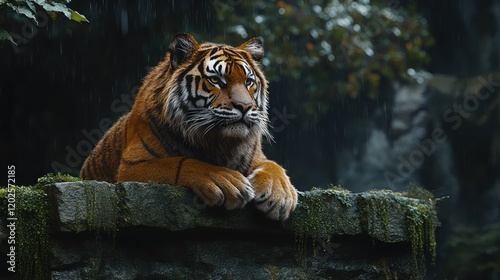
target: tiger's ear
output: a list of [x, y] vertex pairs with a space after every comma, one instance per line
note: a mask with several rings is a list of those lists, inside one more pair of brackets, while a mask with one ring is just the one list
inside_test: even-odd
[[170, 57], [171, 67], [175, 69], [183, 62], [192, 55], [194, 51], [198, 49], [199, 45], [195, 38], [191, 35], [186, 33], [178, 33], [173, 39], [170, 44], [168, 48], [168, 52], [170, 53]]
[[250, 53], [251, 57], [256, 61], [260, 61], [263, 58], [264, 54], [263, 41], [259, 38], [252, 38], [239, 46], [238, 48], [241, 49], [245, 50]]

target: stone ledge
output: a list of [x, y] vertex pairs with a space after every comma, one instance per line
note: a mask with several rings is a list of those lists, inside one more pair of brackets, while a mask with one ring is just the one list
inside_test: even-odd
[[[404, 194], [387, 191], [374, 191], [355, 194], [339, 188], [316, 190], [300, 193], [297, 209], [285, 223], [270, 221], [250, 204], [244, 209], [228, 211], [221, 208], [201, 208], [194, 203], [194, 194], [187, 188], [156, 184], [129, 182], [115, 184], [93, 181], [45, 182], [33, 187], [16, 189], [17, 214], [20, 222], [16, 237], [24, 244], [18, 248], [19, 273], [18, 279], [273, 279], [423, 279], [435, 245], [434, 232], [437, 223], [434, 202], [431, 198], [423, 200], [411, 198]], [[1, 229], [0, 234], [0, 258], [6, 255], [5, 239], [7, 234]], [[0, 226], [6, 224], [4, 195], [0, 199]], [[0, 273], [1, 279], [17, 279], [4, 269]], [[22, 267], [35, 262], [35, 267]]]
[[72, 232], [81, 232], [91, 229], [110, 230], [116, 228], [142, 226], [166, 229], [174, 231], [192, 229], [200, 227], [207, 228], [242, 230], [280, 230], [280, 225], [286, 231], [308, 231], [312, 234], [346, 235], [357, 235], [366, 234], [381, 241], [393, 243], [412, 240], [408, 228], [409, 210], [420, 211], [434, 211], [433, 207], [416, 199], [405, 197], [400, 194], [387, 191], [378, 191], [354, 194], [343, 190], [316, 190], [299, 193], [299, 205], [284, 224], [267, 220], [250, 205], [245, 209], [227, 211], [223, 209], [201, 209], [194, 203], [194, 194], [186, 188], [174, 186], [133, 182], [113, 184], [95, 181], [57, 183], [46, 186], [51, 212], [51, 227], [53, 231]]

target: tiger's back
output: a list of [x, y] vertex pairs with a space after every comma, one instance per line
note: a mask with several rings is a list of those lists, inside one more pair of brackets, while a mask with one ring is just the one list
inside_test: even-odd
[[83, 165], [80, 172], [80, 177], [85, 178], [91, 178], [98, 181], [117, 182], [117, 176], [118, 170], [121, 160], [123, 150], [126, 144], [127, 122], [128, 113], [119, 119], [104, 135], [92, 152], [88, 156]]

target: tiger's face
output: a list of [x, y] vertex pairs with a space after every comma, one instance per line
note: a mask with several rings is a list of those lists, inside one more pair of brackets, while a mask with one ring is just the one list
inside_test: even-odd
[[165, 102], [165, 109], [167, 116], [178, 125], [186, 138], [194, 141], [202, 139], [208, 135], [237, 139], [244, 139], [258, 135], [264, 135], [270, 137], [268, 130], [267, 95], [267, 82], [257, 63], [263, 56], [262, 42], [258, 39], [252, 39], [237, 47], [210, 43], [198, 44], [189, 34], [179, 34], [172, 42], [169, 49], [172, 69], [172, 86]]

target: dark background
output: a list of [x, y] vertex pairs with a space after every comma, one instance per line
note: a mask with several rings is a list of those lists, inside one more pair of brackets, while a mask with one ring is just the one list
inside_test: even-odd
[[[103, 132], [100, 128], [101, 122], [114, 121], [130, 108], [136, 91], [146, 73], [161, 60], [172, 36], [181, 31], [193, 33], [200, 42], [218, 39], [236, 40], [234, 34], [227, 32], [225, 21], [216, 20], [218, 13], [214, 1], [173, 1], [166, 4], [162, 1], [73, 1], [69, 6], [87, 17], [90, 23], [77, 23], [61, 18], [36, 29], [28, 29], [29, 41], [16, 47], [6, 43], [0, 48], [0, 91], [2, 116], [0, 120], [0, 150], [2, 166], [16, 165], [16, 182], [20, 185], [34, 185], [38, 178], [48, 173], [60, 171], [77, 175], [85, 156]], [[439, 246], [437, 279], [473, 279], [471, 275], [480, 275], [481, 279], [498, 279], [500, 273], [498, 241], [498, 226], [500, 219], [497, 206], [483, 211], [479, 197], [492, 190], [499, 188], [500, 170], [499, 160], [490, 158], [496, 152], [488, 147], [499, 141], [494, 134], [499, 130], [500, 117], [492, 125], [481, 129], [464, 128], [448, 135], [448, 142], [451, 148], [453, 163], [448, 163], [456, 180], [454, 192], [437, 184], [432, 169], [424, 169], [418, 175], [418, 182], [439, 196], [452, 196], [453, 205], [445, 201], [440, 205], [442, 226], [438, 231]], [[324, 115], [310, 115], [295, 107], [292, 97], [309, 89], [301, 87], [300, 79], [279, 79], [271, 82], [271, 117], [275, 119], [273, 132], [275, 143], [265, 145], [264, 149], [267, 155], [284, 166], [298, 189], [307, 190], [314, 186], [325, 187], [330, 183], [340, 184], [349, 189], [351, 185], [344, 185], [341, 163], [337, 160], [342, 152], [356, 149], [356, 143], [369, 137], [363, 134], [363, 124], [374, 116], [377, 109], [391, 107], [392, 99], [382, 96], [377, 99], [360, 97], [336, 101]], [[424, 69], [433, 74], [444, 74], [463, 79], [500, 70], [500, 1], [447, 0], [443, 1], [422, 1], [416, 5], [418, 12], [426, 18], [436, 43], [427, 50], [432, 62]], [[466, 254], [470, 271], [459, 275], [451, 268], [464, 265], [459, 261], [453, 262], [453, 255]], [[389, 109], [380, 117], [381, 129], [389, 131], [393, 111]], [[461, 216], [453, 218], [446, 216], [454, 209], [467, 209]], [[353, 184], [352, 191], [363, 191], [377, 186], [358, 187]], [[25, 32], [23, 25], [9, 28], [20, 34]], [[484, 244], [470, 243], [470, 239], [487, 240]], [[314, 101], [319, 106], [327, 101], [318, 99]], [[477, 180], [472, 170], [477, 170], [481, 174]], [[488, 264], [494, 264], [483, 270], [479, 267]], [[290, 114], [286, 119], [279, 117], [284, 113]], [[488, 202], [500, 204], [500, 199]], [[468, 246], [473, 246], [477, 251], [472, 252]], [[404, 6], [412, 1], [401, 1]]]
[[[114, 121], [129, 108], [136, 91], [149, 68], [155, 66], [162, 58], [170, 39], [178, 32], [190, 32], [198, 36], [200, 42], [222, 37], [228, 41], [234, 41], [234, 35], [225, 32], [223, 23], [216, 21], [216, 5], [212, 2], [172, 1], [169, 5], [156, 1], [143, 1], [135, 4], [125, 1], [106, 2], [96, 1], [75, 1], [69, 6], [87, 17], [91, 23], [75, 23], [61, 17], [54, 23], [50, 21], [42, 27], [30, 32], [27, 41], [16, 47], [7, 43], [3, 44], [0, 55], [0, 93], [2, 97], [1, 144], [2, 159], [5, 164], [16, 164], [19, 184], [34, 184], [38, 178], [49, 172], [58, 171], [52, 164], [60, 162], [61, 171], [78, 174], [82, 158], [74, 155], [79, 143], [90, 139], [83, 132], [98, 129], [100, 120], [108, 118]], [[436, 41], [435, 45], [427, 50], [433, 61], [425, 69], [432, 73], [443, 73], [465, 78], [498, 70], [500, 61], [498, 51], [491, 51], [499, 41], [498, 19], [493, 9], [498, 6], [498, 1], [430, 1], [419, 4], [419, 12], [429, 21], [429, 29]], [[304, 166], [301, 162], [291, 162], [285, 154], [291, 154], [292, 150], [280, 149], [296, 137], [305, 138], [323, 137], [325, 130], [317, 120], [310, 121], [308, 127], [300, 127], [297, 118], [310, 116], [289, 111], [291, 126], [285, 130], [276, 129], [274, 135], [276, 143], [265, 147], [287, 167]], [[283, 106], [292, 103], [280, 88], [285, 84], [298, 82], [286, 79], [271, 83], [271, 107], [283, 113]], [[321, 179], [307, 178], [296, 178], [304, 188], [335, 182], [337, 177], [323, 174]], [[316, 168], [320, 174], [324, 160], [328, 161], [328, 153], [321, 153]], [[350, 117], [363, 119], [363, 109], [358, 108]], [[364, 106], [372, 100], [345, 100]], [[336, 134], [336, 142], [343, 142], [351, 134], [341, 135]], [[334, 130], [341, 132], [344, 121], [332, 125]], [[19, 34], [31, 29], [22, 26], [13, 28]], [[274, 125], [279, 129], [284, 123], [278, 118]], [[88, 147], [83, 143], [80, 152]], [[380, 103], [375, 106], [389, 105]], [[124, 17], [128, 24], [123, 24]], [[301, 128], [304, 132], [297, 133]]]

